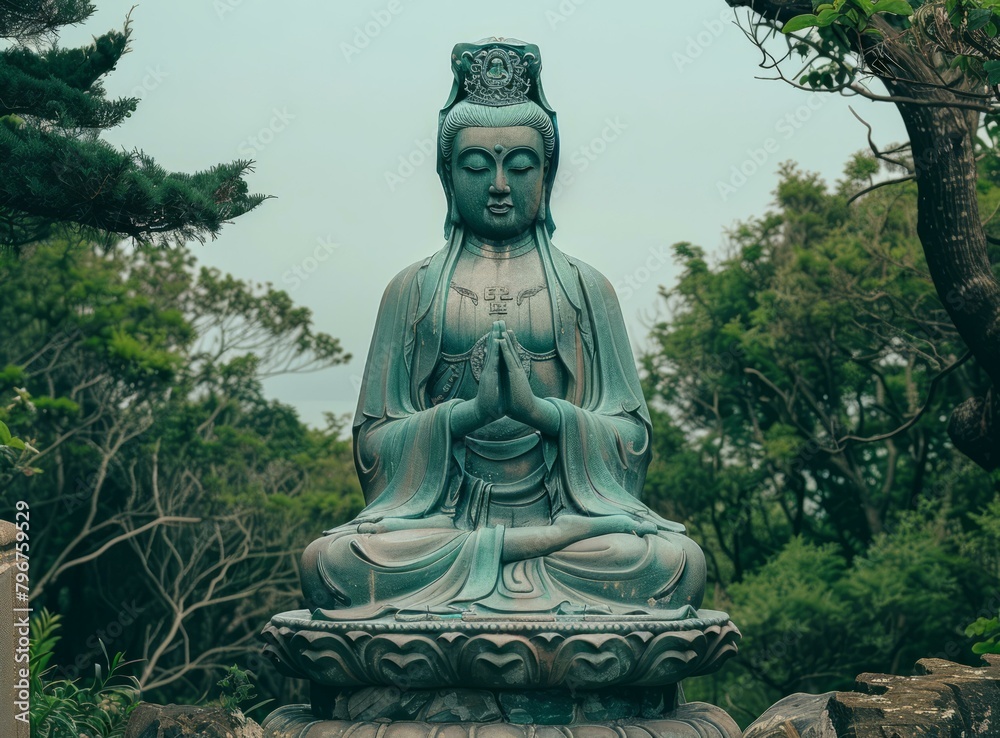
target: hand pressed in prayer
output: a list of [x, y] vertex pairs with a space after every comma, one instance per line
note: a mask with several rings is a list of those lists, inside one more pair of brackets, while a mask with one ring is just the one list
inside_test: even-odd
[[506, 401], [506, 414], [513, 419], [545, 432], [552, 433], [558, 431], [559, 421], [558, 412], [552, 404], [535, 395], [523, 366], [517, 347], [515, 335], [512, 330], [504, 330], [499, 344], [501, 349], [502, 365], [500, 370], [502, 393]]
[[487, 341], [486, 357], [479, 381], [478, 392], [473, 401], [475, 405], [476, 414], [480, 422], [484, 424], [504, 417], [506, 410], [500, 371], [501, 361], [500, 357], [501, 351], [500, 345], [505, 328], [503, 321], [495, 321]]

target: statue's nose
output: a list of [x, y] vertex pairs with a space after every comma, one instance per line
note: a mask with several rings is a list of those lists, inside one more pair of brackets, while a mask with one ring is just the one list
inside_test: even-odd
[[505, 195], [510, 194], [510, 188], [505, 178], [500, 174], [490, 186], [489, 191], [490, 195]]

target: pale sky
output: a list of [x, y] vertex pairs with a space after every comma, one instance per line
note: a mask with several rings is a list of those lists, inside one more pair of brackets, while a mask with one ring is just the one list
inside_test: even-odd
[[[850, 154], [866, 147], [865, 132], [842, 98], [799, 91], [779, 82], [758, 80], [760, 55], [733, 21], [737, 15], [720, 0], [614, 3], [609, 0], [508, 0], [499, 4], [451, 0], [366, 0], [351, 3], [296, 0], [145, 0], [133, 12], [133, 48], [105, 84], [110, 94], [142, 98], [134, 117], [105, 137], [118, 146], [142, 148], [168, 169], [188, 172], [243, 157], [257, 160], [251, 189], [278, 197], [226, 227], [216, 241], [193, 247], [200, 261], [247, 280], [273, 283], [314, 311], [317, 328], [338, 337], [355, 358], [343, 368], [268, 382], [269, 394], [298, 408], [305, 421], [319, 425], [323, 412], [352, 412], [382, 290], [395, 273], [443, 246], [444, 199], [435, 171], [433, 144], [438, 110], [446, 102], [452, 80], [448, 57], [454, 44], [494, 35], [518, 38], [540, 45], [546, 95], [558, 114], [562, 144], [561, 187], [553, 203], [556, 247], [599, 268], [618, 290], [633, 346], [639, 348], [659, 307], [658, 286], [672, 286], [678, 273], [668, 246], [679, 241], [694, 241], [713, 255], [723, 254], [726, 228], [769, 207], [780, 161], [792, 160], [834, 182]], [[97, 0], [98, 12], [84, 27], [63, 34], [66, 46], [122, 24], [131, 0]], [[855, 98], [849, 103], [873, 125], [879, 145], [905, 139], [896, 109]]]

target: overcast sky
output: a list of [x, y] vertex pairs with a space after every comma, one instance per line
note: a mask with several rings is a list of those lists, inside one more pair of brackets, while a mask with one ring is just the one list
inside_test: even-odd
[[[562, 140], [561, 185], [553, 203], [555, 246], [596, 266], [617, 288], [634, 347], [643, 346], [648, 322], [658, 313], [658, 286], [672, 286], [678, 271], [668, 254], [671, 243], [691, 240], [715, 256], [724, 253], [726, 228], [769, 207], [780, 161], [792, 160], [834, 182], [850, 153], [865, 147], [865, 130], [848, 111], [848, 100], [795, 90], [780, 82], [758, 80], [760, 55], [734, 23], [736, 15], [722, 0], [614, 3], [609, 0], [513, 0], [491, 3], [451, 0], [366, 0], [355, 2], [236, 0], [145, 0], [133, 11], [133, 48], [105, 84], [111, 95], [135, 95], [143, 100], [133, 117], [106, 137], [117, 145], [142, 148], [170, 170], [191, 171], [242, 157], [257, 161], [251, 189], [277, 197], [226, 227], [218, 240], [193, 247], [200, 260], [244, 279], [273, 283], [313, 310], [318, 328], [337, 336], [355, 357], [348, 365], [320, 373], [268, 382], [270, 394], [297, 407], [306, 421], [319, 425], [323, 412], [352, 412], [381, 293], [395, 272], [441, 247], [444, 201], [434, 167], [433, 144], [437, 115], [452, 86], [449, 54], [455, 43], [494, 35], [518, 38], [540, 45], [545, 92], [558, 115]], [[124, 22], [131, 0], [97, 0], [98, 12], [85, 26], [63, 34], [63, 44], [75, 44]], [[850, 104], [873, 125], [879, 144], [905, 139], [894, 108], [855, 99]]]

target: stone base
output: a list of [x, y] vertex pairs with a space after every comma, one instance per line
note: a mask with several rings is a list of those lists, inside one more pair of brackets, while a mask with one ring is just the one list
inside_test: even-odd
[[631, 687], [608, 688], [598, 691], [558, 689], [488, 690], [457, 687], [434, 690], [401, 690], [395, 687], [369, 687], [352, 690], [337, 690], [313, 683], [311, 687], [311, 707], [313, 716], [318, 719], [353, 722], [486, 723], [498, 722], [515, 724], [558, 725], [617, 722], [632, 720], [658, 720], [678, 706], [678, 685], [651, 688]]
[[385, 618], [353, 622], [326, 621], [312, 618], [307, 610], [276, 614], [263, 632], [264, 652], [284, 675], [339, 689], [389, 685], [405, 691], [455, 687], [494, 690], [576, 689], [593, 690], [615, 687], [653, 687], [675, 684], [688, 677], [710, 673], [736, 653], [741, 634], [725, 613], [703, 610], [684, 620], [660, 620], [653, 616], [522, 617], [517, 619], [476, 617], [448, 618], [433, 617], [411, 620]]
[[308, 705], [293, 705], [280, 708], [271, 713], [262, 725], [265, 738], [738, 738], [742, 733], [735, 722], [723, 709], [704, 703], [687, 703], [657, 718], [545, 725], [499, 721], [490, 722], [444, 721], [431, 722], [382, 720], [378, 721], [325, 720], [317, 719]]

